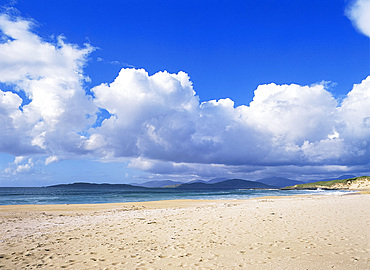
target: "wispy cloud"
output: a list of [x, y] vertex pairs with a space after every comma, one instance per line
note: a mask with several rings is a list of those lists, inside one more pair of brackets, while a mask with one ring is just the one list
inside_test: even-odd
[[116, 65], [122, 67], [131, 68], [135, 68], [134, 66], [129, 64], [125, 62], [116, 60], [108, 61], [100, 57], [97, 57], [96, 61], [99, 62], [105, 63], [113, 65]]

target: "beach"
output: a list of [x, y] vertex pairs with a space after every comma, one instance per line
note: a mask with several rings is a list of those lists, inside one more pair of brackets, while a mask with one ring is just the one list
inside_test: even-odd
[[62, 268], [71, 269], [370, 269], [370, 194], [355, 194], [348, 195], [272, 197], [243, 200], [213, 201], [183, 200], [131, 203], [81, 205], [18, 205], [0, 206], [0, 269], [58, 269]]

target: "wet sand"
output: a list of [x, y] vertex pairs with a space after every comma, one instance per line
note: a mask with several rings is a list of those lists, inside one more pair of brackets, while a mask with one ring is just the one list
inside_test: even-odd
[[190, 200], [134, 203], [90, 205], [52, 205], [0, 206], [0, 269], [32, 269], [36, 268], [53, 269], [67, 268], [72, 269], [370, 269], [370, 194], [355, 194], [353, 195], [274, 197], [240, 201], [194, 201]]

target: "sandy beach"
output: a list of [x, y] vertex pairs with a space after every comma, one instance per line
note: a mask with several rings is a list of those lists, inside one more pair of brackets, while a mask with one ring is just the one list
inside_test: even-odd
[[370, 194], [353, 194], [355, 195], [277, 197], [238, 201], [172, 201], [93, 205], [50, 205], [0, 206], [0, 269], [58, 269], [62, 268], [73, 269], [370, 269]]

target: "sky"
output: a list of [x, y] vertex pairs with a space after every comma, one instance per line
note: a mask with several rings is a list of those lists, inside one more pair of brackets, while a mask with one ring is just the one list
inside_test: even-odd
[[129, 0], [123, 1], [73, 0], [0, 0], [0, 186], [40, 186], [81, 181], [99, 183], [138, 183], [153, 180], [191, 181], [218, 178], [238, 178], [253, 180], [275, 176], [305, 181], [332, 178], [345, 174], [360, 176], [370, 174], [370, 0], [296, 1], [253, 0], [249, 1], [167, 1]]

